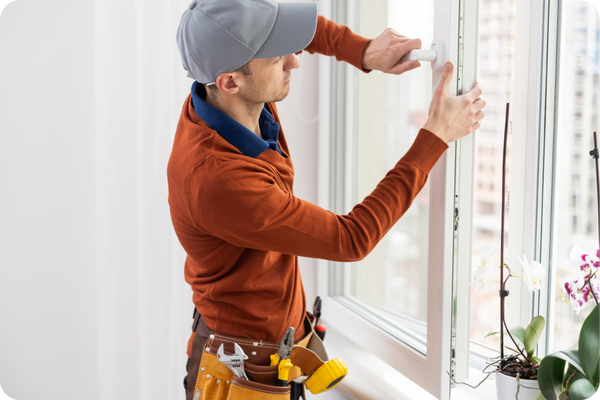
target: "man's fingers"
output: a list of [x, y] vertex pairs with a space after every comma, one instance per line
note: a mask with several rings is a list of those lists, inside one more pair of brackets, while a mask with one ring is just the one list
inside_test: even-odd
[[474, 116], [475, 121], [478, 122], [482, 120], [484, 118], [485, 114], [484, 112], [480, 110]]
[[440, 95], [444, 93], [447, 93], [450, 83], [452, 79], [454, 66], [451, 62], [446, 62], [440, 81], [436, 90], [437, 91], [441, 91]]
[[486, 102], [483, 97], [479, 97], [473, 102], [474, 106], [475, 104], [476, 110], [481, 110], [486, 107]]
[[422, 43], [421, 39], [416, 38], [418, 39], [411, 39], [406, 41], [399, 46], [399, 53], [400, 58], [408, 53], [413, 50], [420, 49], [421, 49], [422, 45]]
[[478, 82], [468, 94], [472, 99], [479, 99], [483, 92], [482, 85]]
[[417, 61], [404, 61], [406, 62], [401, 62], [396, 65], [388, 71], [385, 72], [389, 73], [399, 75], [403, 73], [417, 68], [421, 66], [421, 64]]

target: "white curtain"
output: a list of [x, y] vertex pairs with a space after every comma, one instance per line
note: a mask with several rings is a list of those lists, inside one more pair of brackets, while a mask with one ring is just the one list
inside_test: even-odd
[[192, 305], [189, 288], [183, 279], [183, 252], [174, 235], [168, 212], [166, 167], [180, 111], [191, 84], [182, 68], [176, 45], [175, 34], [180, 17], [188, 2], [156, 0], [102, 0], [94, 2], [95, 48], [94, 100], [96, 137], [96, 242], [98, 281], [98, 319], [99, 399], [158, 399], [183, 398], [182, 380], [185, 373], [185, 350], [190, 331]]

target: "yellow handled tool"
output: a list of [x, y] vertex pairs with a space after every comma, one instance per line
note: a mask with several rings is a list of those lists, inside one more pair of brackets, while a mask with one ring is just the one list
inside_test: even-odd
[[277, 353], [270, 356], [271, 360], [271, 366], [279, 365], [278, 370], [278, 380], [277, 385], [284, 387], [288, 385], [289, 370], [294, 366], [291, 362], [291, 352], [294, 342], [295, 328], [289, 327], [281, 342]]

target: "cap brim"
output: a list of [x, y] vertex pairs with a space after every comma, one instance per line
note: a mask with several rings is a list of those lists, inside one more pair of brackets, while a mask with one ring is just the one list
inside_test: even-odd
[[317, 2], [279, 2], [277, 19], [269, 36], [263, 45], [253, 58], [256, 59], [278, 57], [299, 52], [306, 48], [312, 41], [316, 31], [318, 15]]

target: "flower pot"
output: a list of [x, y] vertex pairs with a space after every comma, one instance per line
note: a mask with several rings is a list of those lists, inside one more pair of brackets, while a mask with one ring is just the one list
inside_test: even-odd
[[535, 400], [540, 393], [538, 382], [537, 380], [531, 380], [521, 379], [517, 382], [516, 378], [497, 372], [495, 376], [497, 392], [497, 400]]

